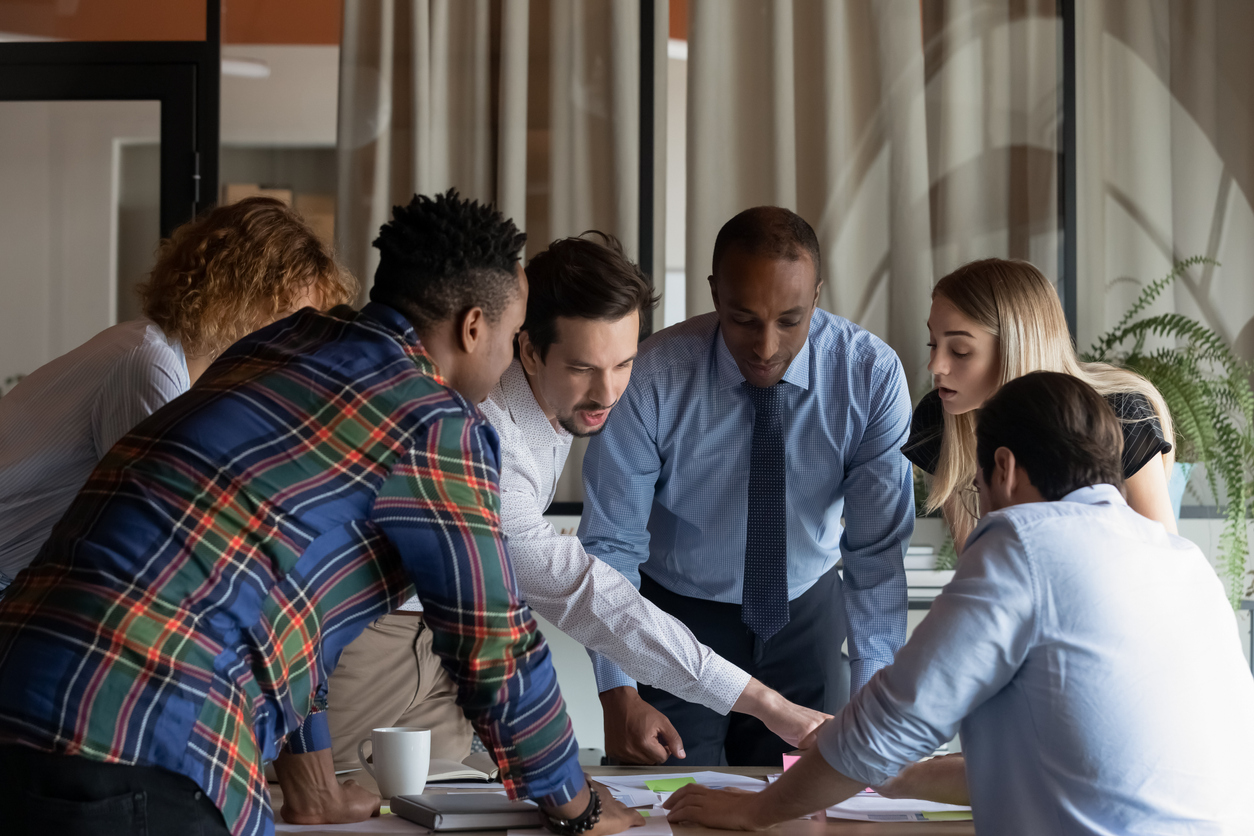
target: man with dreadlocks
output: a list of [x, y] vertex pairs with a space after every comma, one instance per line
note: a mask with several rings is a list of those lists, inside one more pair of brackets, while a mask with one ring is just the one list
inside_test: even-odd
[[642, 819], [587, 782], [544, 641], [519, 595], [499, 528], [498, 437], [476, 409], [512, 360], [512, 339], [524, 320], [528, 284], [517, 259], [526, 238], [493, 208], [461, 200], [453, 191], [398, 207], [376, 242], [382, 254], [368, 306], [321, 313], [308, 307], [234, 344], [203, 375], [195, 387], [138, 425], [101, 461], [33, 564], [19, 576], [0, 605], [0, 802], [7, 834], [271, 834], [274, 827], [262, 764], [273, 758], [285, 796], [284, 818], [309, 823], [363, 820], [378, 809], [379, 798], [358, 785], [335, 782], [325, 720], [327, 680], [345, 646], [366, 627], [417, 593], [436, 653], [457, 683], [459, 702], [496, 759], [510, 796], [534, 798], [551, 818], [571, 821], [593, 835], [617, 832]]

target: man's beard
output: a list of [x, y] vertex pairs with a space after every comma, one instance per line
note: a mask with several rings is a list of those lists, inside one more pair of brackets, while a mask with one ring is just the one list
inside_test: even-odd
[[591, 411], [612, 410], [613, 403], [608, 408], [595, 403], [584, 403], [576, 406], [568, 416], [557, 415], [558, 424], [574, 437], [581, 438], [591, 437], [600, 434], [608, 424], [609, 416], [597, 427], [593, 429], [580, 429], [576, 423], [575, 415], [581, 411]]

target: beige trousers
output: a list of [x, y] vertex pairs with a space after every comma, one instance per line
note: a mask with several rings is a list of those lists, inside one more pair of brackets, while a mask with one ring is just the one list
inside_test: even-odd
[[432, 729], [431, 757], [461, 761], [470, 754], [473, 729], [456, 702], [456, 687], [432, 650], [432, 636], [420, 614], [390, 614], [378, 619], [345, 648], [328, 684], [328, 718], [336, 770], [359, 768], [357, 746], [375, 727], [406, 726]]

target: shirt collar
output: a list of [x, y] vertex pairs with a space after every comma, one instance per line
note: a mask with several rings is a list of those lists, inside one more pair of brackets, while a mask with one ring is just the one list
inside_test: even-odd
[[361, 309], [361, 313], [367, 316], [381, 325], [396, 337], [419, 371], [432, 378], [439, 384], [448, 387], [433, 359], [425, 350], [413, 326], [406, 317], [394, 308], [379, 302], [369, 302]]
[[[744, 383], [745, 379], [726, 345], [720, 325], [715, 334], [715, 348], [718, 383], [720, 388], [728, 388]], [[812, 317], [810, 334], [790, 364], [782, 379], [804, 390], [809, 390], [811, 350], [810, 344], [815, 324]]]
[[529, 444], [536, 446], [542, 445], [555, 446], [566, 443], [571, 434], [563, 430], [555, 429], [536, 399], [520, 360], [514, 359], [501, 378], [500, 385], [505, 398], [507, 409], [517, 425], [525, 429]]
[[1059, 501], [1072, 502], [1089, 505], [1098, 505], [1102, 504], [1115, 505], [1127, 505], [1126, 500], [1115, 485], [1102, 483], [1081, 488], [1064, 495]]

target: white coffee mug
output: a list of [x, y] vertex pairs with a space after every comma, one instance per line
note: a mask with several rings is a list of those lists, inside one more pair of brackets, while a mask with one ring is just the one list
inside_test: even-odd
[[[361, 765], [376, 781], [380, 794], [385, 802], [393, 796], [422, 794], [429, 773], [431, 734], [429, 729], [406, 727], [373, 728], [371, 737], [358, 742], [358, 754]], [[371, 744], [373, 765], [368, 761], [363, 749], [367, 742]]]

